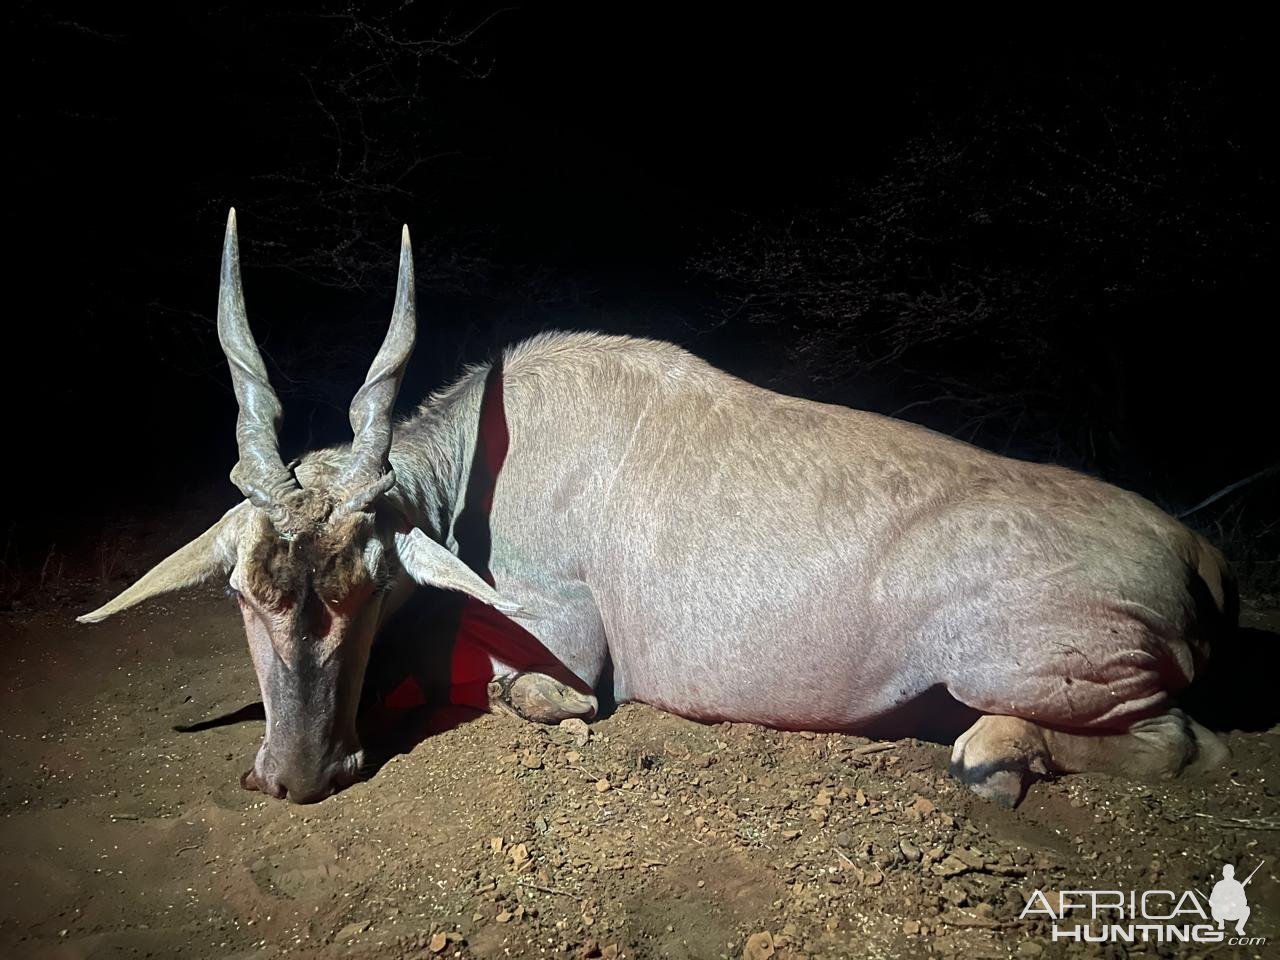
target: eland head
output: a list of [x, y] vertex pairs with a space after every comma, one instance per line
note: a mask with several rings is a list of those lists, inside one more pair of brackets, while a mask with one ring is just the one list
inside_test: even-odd
[[266, 713], [266, 732], [252, 769], [240, 779], [244, 787], [301, 803], [320, 800], [358, 779], [364, 762], [355, 722], [370, 646], [394, 584], [407, 580], [467, 593], [506, 612], [514, 612], [482, 579], [410, 521], [389, 496], [397, 481], [390, 461], [393, 407], [415, 340], [414, 280], [408, 228], [402, 230], [396, 297], [389, 329], [365, 380], [349, 405], [353, 439], [349, 450], [325, 451], [286, 465], [277, 446], [281, 408], [248, 325], [240, 275], [235, 210], [229, 214], [223, 247], [217, 322], [220, 343], [228, 360], [239, 409], [236, 428], [239, 456], [230, 478], [246, 497], [204, 533], [172, 554], [114, 599], [78, 620], [92, 624], [153, 596], [223, 576], [241, 614]]

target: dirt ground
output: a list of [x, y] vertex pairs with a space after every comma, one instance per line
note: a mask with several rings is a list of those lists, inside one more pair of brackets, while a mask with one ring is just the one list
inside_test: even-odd
[[[701, 725], [635, 704], [581, 730], [537, 727], [503, 715], [483, 715], [428, 737], [364, 782], [315, 806], [291, 806], [239, 788], [262, 731], [254, 719], [181, 734], [173, 727], [236, 713], [259, 698], [237, 615], [216, 589], [165, 598], [96, 627], [76, 626], [71, 619], [117, 584], [66, 587], [46, 602], [9, 604], [0, 617], [6, 663], [0, 722], [0, 954], [7, 957], [553, 957], [718, 958], [1169, 956], [1263, 957], [1280, 941], [1280, 727], [1227, 734], [1234, 758], [1217, 778], [1146, 784], [1080, 775], [1037, 785], [1019, 809], [1006, 812], [979, 799], [948, 778], [946, 745], [910, 740], [882, 744], [851, 736], [778, 732], [745, 725]], [[1265, 860], [1250, 886], [1249, 936], [1268, 938], [1268, 945], [1120, 944], [1089, 946], [1051, 941], [1045, 919], [1018, 919], [1033, 890], [1209, 890], [1225, 862], [1245, 874]], [[1280, 613], [1249, 610], [1246, 623], [1280, 631]], [[117, 581], [141, 570], [140, 557], [110, 574]]]

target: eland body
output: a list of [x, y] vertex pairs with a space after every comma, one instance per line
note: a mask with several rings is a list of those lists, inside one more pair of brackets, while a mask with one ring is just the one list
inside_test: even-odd
[[1012, 804], [1036, 776], [1089, 769], [1164, 776], [1219, 761], [1226, 753], [1215, 738], [1176, 709], [1176, 695], [1204, 665], [1214, 638], [1235, 620], [1233, 587], [1225, 560], [1204, 540], [1137, 495], [1064, 469], [1003, 458], [911, 424], [860, 411], [783, 396], [731, 377], [670, 343], [590, 334], [545, 334], [507, 350], [498, 362], [475, 368], [393, 428], [390, 411], [414, 340], [413, 281], [407, 229], [390, 332], [352, 406], [353, 445], [309, 454], [289, 471], [277, 450], [278, 403], [248, 329], [240, 285], [233, 211], [224, 250], [218, 326], [239, 400], [240, 461], [231, 476], [247, 497], [210, 529], [85, 620], [95, 621], [162, 591], [225, 575], [242, 611], [267, 714], [267, 734], [245, 785], [299, 801], [318, 799], [354, 780], [362, 759], [353, 724], [370, 643], [405, 583], [461, 591], [514, 619], [550, 654], [547, 665], [491, 662], [498, 693], [517, 713], [542, 721], [593, 715], [601, 682], [616, 701], [637, 700], [696, 719], [747, 721], [794, 729], [914, 732], [930, 693], [943, 691], [981, 716], [954, 744], [953, 771], [979, 793]]

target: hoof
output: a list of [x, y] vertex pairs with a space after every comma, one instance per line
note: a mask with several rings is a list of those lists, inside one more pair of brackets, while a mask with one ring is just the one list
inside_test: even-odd
[[1037, 777], [1029, 775], [1027, 771], [1012, 769], [983, 770], [982, 768], [963, 768], [953, 764], [951, 768], [951, 773], [977, 795], [1007, 809], [1015, 808], [1022, 800], [1029, 786]]
[[1019, 805], [1031, 783], [1049, 776], [1051, 767], [1049, 751], [1040, 730], [1034, 725], [1016, 718], [989, 715], [981, 718], [956, 741], [951, 758], [950, 773], [976, 794], [1005, 808], [1012, 808]]
[[489, 684], [489, 695], [491, 706], [533, 722], [552, 724], [571, 718], [590, 719], [595, 716], [598, 706], [597, 698], [581, 693], [547, 675], [538, 673], [522, 673], [513, 677], [499, 678]]

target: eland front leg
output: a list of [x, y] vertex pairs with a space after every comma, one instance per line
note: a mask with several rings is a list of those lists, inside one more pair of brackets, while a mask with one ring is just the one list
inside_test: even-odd
[[548, 675], [534, 671], [497, 677], [488, 686], [490, 709], [512, 713], [528, 721], [549, 724], [572, 718], [592, 719], [598, 711], [598, 699], [593, 695], [582, 693]]

